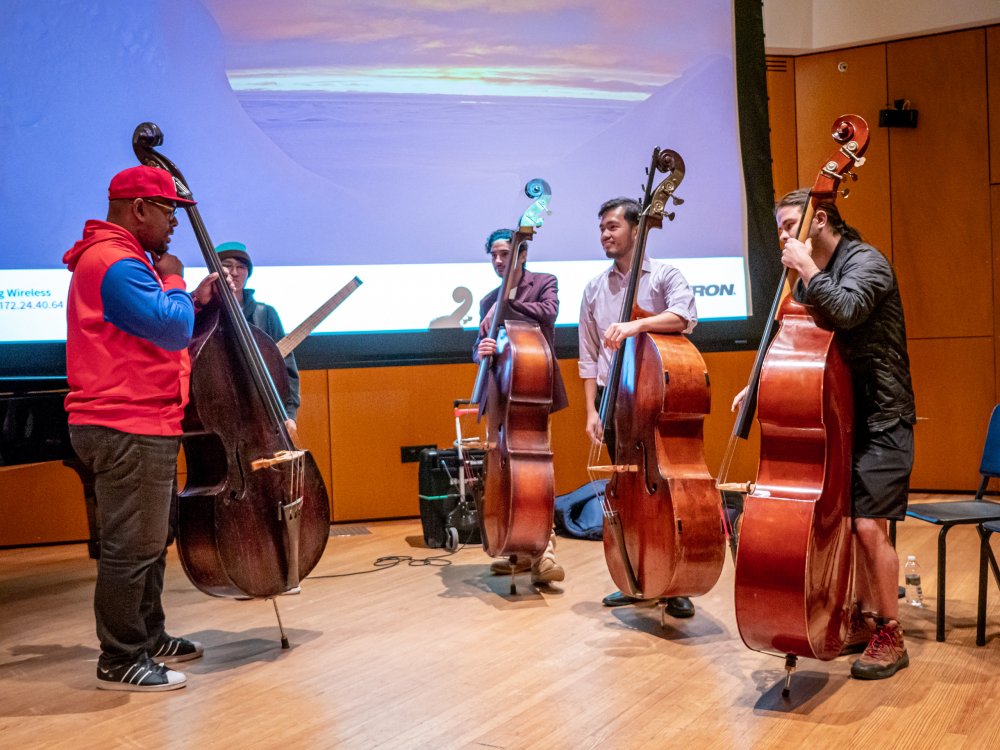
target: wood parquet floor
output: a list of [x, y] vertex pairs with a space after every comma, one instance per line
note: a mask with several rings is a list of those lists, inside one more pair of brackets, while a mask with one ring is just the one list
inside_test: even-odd
[[434, 556], [443, 551], [423, 549], [418, 520], [366, 524], [371, 534], [331, 537], [326, 554], [299, 596], [279, 598], [292, 649], [281, 651], [271, 604], [214, 599], [197, 592], [187, 581], [174, 555], [169, 560], [165, 593], [169, 632], [203, 641], [206, 657], [183, 665], [189, 686], [166, 694], [133, 694], [95, 690], [96, 643], [91, 605], [95, 570], [82, 545], [0, 551], [0, 748], [281, 748], [491, 749], [668, 748], [1000, 748], [1000, 609], [996, 586], [991, 581], [986, 647], [975, 647], [977, 540], [974, 529], [956, 528], [949, 536], [947, 643], [934, 641], [935, 548], [937, 528], [911, 520], [898, 526], [899, 553], [916, 553], [922, 565], [927, 609], [905, 608], [902, 617], [912, 665], [888, 681], [864, 682], [849, 679], [849, 657], [825, 663], [801, 659], [789, 699], [782, 699], [783, 660], [747, 650], [739, 638], [732, 607], [732, 562], [710, 594], [696, 599], [697, 617], [661, 623], [657, 607], [602, 608], [600, 598], [612, 590], [600, 543], [560, 539], [557, 552], [568, 578], [559, 589], [536, 591], [523, 575], [517, 596], [508, 595], [508, 579], [489, 576], [488, 559], [479, 547], [461, 549], [442, 565], [402, 565], [359, 575], [332, 577], [370, 568], [377, 557], [389, 555]]

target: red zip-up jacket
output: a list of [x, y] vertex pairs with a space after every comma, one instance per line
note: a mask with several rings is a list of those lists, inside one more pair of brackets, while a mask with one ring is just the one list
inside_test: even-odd
[[67, 306], [67, 372], [70, 391], [64, 402], [70, 425], [99, 425], [129, 433], [166, 436], [181, 434], [181, 421], [189, 392], [190, 361], [186, 347], [193, 329], [194, 305], [181, 276], [172, 275], [161, 280], [136, 238], [123, 227], [103, 221], [87, 221], [82, 238], [62, 258], [72, 273]]

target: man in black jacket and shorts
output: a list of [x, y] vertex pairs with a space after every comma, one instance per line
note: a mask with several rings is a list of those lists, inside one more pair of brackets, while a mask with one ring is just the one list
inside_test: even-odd
[[913, 425], [916, 419], [906, 342], [904, 314], [895, 274], [887, 259], [876, 249], [863, 242], [858, 231], [844, 222], [832, 200], [817, 204], [805, 242], [795, 239], [810, 192], [804, 188], [785, 195], [776, 205], [775, 214], [782, 247], [782, 263], [801, 277], [793, 292], [795, 299], [810, 307], [836, 331], [852, 374], [855, 409], [852, 485], [852, 511], [857, 545], [858, 605], [854, 614], [848, 645], [867, 642], [863, 655], [851, 665], [852, 677], [883, 680], [909, 664], [898, 616], [898, 557], [886, 534], [885, 520], [903, 520], [906, 512], [909, 481], [913, 460]]

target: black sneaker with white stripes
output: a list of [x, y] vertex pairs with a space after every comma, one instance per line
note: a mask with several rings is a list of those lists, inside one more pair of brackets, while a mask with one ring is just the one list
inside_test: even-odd
[[156, 663], [150, 658], [144, 656], [134, 663], [110, 669], [97, 666], [97, 689], [109, 690], [143, 692], [168, 691], [184, 687], [187, 681], [184, 674], [169, 669], [163, 664]]
[[201, 643], [178, 637], [173, 637], [164, 633], [163, 638], [150, 656], [154, 660], [169, 664], [197, 659], [203, 655], [205, 649]]

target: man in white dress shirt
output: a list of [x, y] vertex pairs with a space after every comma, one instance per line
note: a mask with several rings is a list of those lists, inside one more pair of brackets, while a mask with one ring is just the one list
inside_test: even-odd
[[[638, 232], [640, 205], [634, 200], [621, 197], [606, 201], [599, 209], [601, 244], [612, 265], [588, 283], [584, 290], [579, 319], [579, 374], [583, 380], [587, 411], [586, 434], [598, 445], [602, 440], [602, 428], [598, 410], [600, 397], [607, 380], [612, 355], [626, 339], [641, 333], [690, 333], [697, 323], [697, 312], [693, 292], [681, 272], [666, 263], [648, 258], [644, 259], [638, 283], [636, 305], [654, 314], [645, 318], [620, 323], [623, 299], [628, 285]], [[684, 618], [694, 616], [694, 608], [688, 597], [671, 597], [666, 600], [666, 611], [674, 617]], [[603, 604], [610, 607], [632, 604], [638, 600], [619, 591], [604, 597]], [[603, 437], [613, 460], [615, 452], [614, 426], [610, 424]]]

